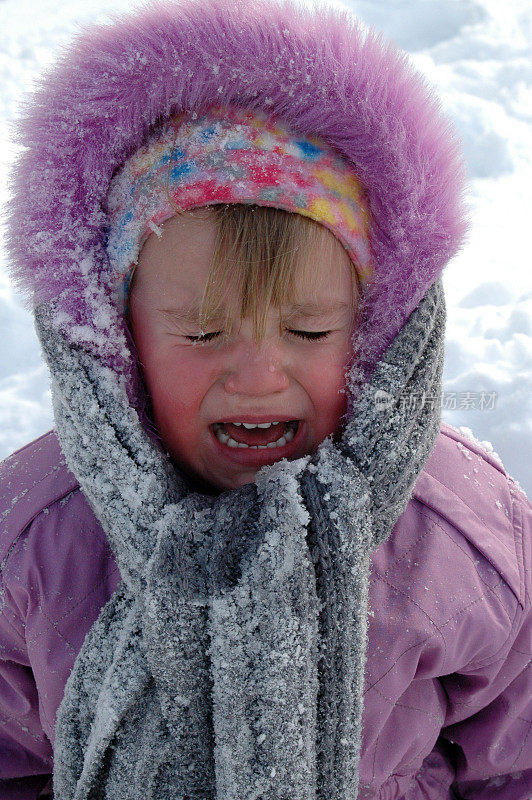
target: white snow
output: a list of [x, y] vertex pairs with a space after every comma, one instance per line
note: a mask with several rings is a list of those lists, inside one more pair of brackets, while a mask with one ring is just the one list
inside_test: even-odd
[[[529, 466], [532, 441], [532, 267], [529, 220], [532, 197], [532, 4], [527, 0], [353, 0], [347, 4], [366, 24], [375, 26], [409, 52], [415, 64], [438, 89], [445, 109], [454, 119], [467, 156], [471, 181], [470, 204], [473, 225], [468, 244], [444, 272], [448, 312], [443, 420], [472, 431], [476, 439], [499, 454], [505, 467], [532, 497], [532, 473]], [[0, 5], [0, 218], [9, 199], [6, 187], [6, 169], [17, 152], [9, 140], [8, 126], [16, 114], [21, 92], [32, 87], [36, 78], [51, 64], [83, 23], [106, 20], [109, 4], [101, 0], [4, 0]], [[48, 379], [30, 316], [8, 283], [4, 243], [0, 237], [0, 459], [53, 426]], [[138, 6], [130, 0], [113, 0], [113, 10], [120, 11]]]

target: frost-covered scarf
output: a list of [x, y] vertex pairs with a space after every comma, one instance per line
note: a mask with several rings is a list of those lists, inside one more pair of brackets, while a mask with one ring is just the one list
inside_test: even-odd
[[354, 408], [338, 444], [328, 437], [314, 455], [261, 468], [254, 483], [212, 497], [195, 491], [152, 442], [129, 403], [124, 383], [81, 348], [71, 348], [54, 325], [51, 305], [42, 305], [36, 312], [37, 328], [53, 378], [52, 390], [57, 432], [68, 463], [106, 532], [123, 580], [87, 635], [70, 674], [57, 715], [53, 789], [55, 800], [170, 800], [353, 800], [357, 797], [367, 628], [369, 556], [390, 534], [435, 443], [440, 426], [445, 310], [442, 282], [437, 279], [378, 363], [369, 381], [357, 383], [355, 367], [347, 377]]

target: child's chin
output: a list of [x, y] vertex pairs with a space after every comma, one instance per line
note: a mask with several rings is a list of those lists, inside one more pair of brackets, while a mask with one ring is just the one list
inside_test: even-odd
[[222, 492], [237, 489], [248, 484], [253, 483], [256, 472], [247, 471], [236, 475], [232, 477], [227, 477], [216, 479], [208, 478], [183, 467], [173, 460], [174, 464], [190, 483], [193, 491], [212, 496], [217, 496]]
[[216, 486], [200, 475], [181, 463], [175, 456], [171, 456], [172, 463], [176, 470], [189, 482], [191, 491], [197, 492], [210, 495], [218, 495], [223, 489], [223, 487]]

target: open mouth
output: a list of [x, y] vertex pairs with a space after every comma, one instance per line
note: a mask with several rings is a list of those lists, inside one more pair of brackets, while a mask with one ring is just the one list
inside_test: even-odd
[[302, 435], [303, 424], [302, 420], [289, 420], [280, 422], [272, 423], [266, 427], [267, 423], [257, 426], [246, 426], [245, 424], [225, 423], [218, 422], [210, 426], [218, 450], [231, 459], [243, 464], [252, 463], [257, 465], [274, 462], [282, 458], [287, 457], [300, 447]]
[[214, 423], [213, 428], [218, 441], [232, 448], [272, 449], [278, 447], [282, 447], [293, 439], [299, 426], [299, 420], [294, 420], [283, 422], [271, 423], [269, 427], [258, 426], [254, 427], [248, 427], [244, 424], [226, 423]]

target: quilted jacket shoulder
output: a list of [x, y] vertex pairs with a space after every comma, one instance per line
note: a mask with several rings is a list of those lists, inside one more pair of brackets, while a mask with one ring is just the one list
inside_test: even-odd
[[[524, 565], [523, 542], [520, 520], [523, 504], [530, 505], [524, 493], [498, 460], [477, 442], [472, 440], [450, 425], [443, 423], [436, 445], [415, 485], [413, 497], [421, 501], [460, 531], [494, 567], [512, 590], [520, 604], [524, 608], [526, 591]], [[457, 450], [461, 457], [456, 458]]]
[[71, 492], [79, 488], [79, 483], [68, 468], [58, 440], [54, 430], [51, 430], [16, 451], [0, 463], [0, 520], [1, 524], [0, 547], [0, 564], [4, 561], [18, 537], [40, 513], [44, 513], [49, 506], [59, 501]]

